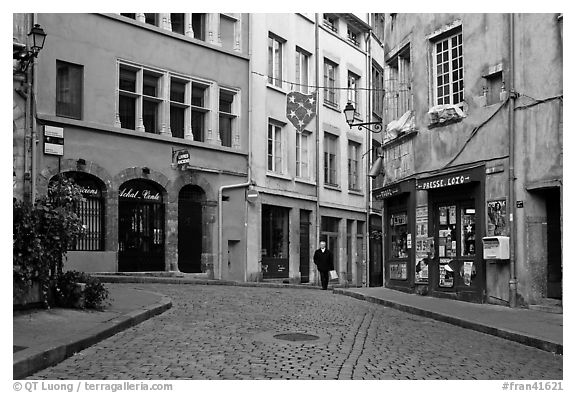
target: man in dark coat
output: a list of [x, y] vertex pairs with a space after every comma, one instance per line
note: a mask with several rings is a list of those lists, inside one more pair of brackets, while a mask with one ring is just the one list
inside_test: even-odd
[[329, 271], [334, 269], [333, 259], [333, 255], [331, 251], [326, 248], [326, 242], [321, 240], [320, 245], [320, 249], [317, 249], [314, 254], [313, 259], [317, 267], [320, 274], [322, 286], [322, 290], [327, 290], [329, 278]]

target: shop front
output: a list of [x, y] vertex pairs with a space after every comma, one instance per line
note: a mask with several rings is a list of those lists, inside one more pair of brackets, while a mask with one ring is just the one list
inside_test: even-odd
[[165, 264], [164, 203], [160, 186], [148, 180], [136, 179], [123, 183], [119, 189], [119, 225], [118, 242], [119, 246], [118, 259], [118, 267], [120, 272], [151, 271], [165, 271]]
[[[426, 205], [418, 206], [417, 253], [415, 273], [415, 284], [419, 293], [429, 293], [434, 296], [484, 303], [486, 295], [486, 286], [485, 269], [482, 252], [482, 237], [484, 233], [484, 166], [474, 169], [418, 180], [416, 184], [420, 200], [428, 200]], [[424, 222], [427, 209], [428, 223]], [[427, 224], [427, 232], [422, 228]]]
[[414, 235], [415, 227], [414, 217], [415, 195], [414, 180], [409, 180], [378, 190], [376, 197], [384, 201], [383, 227], [384, 259], [384, 271], [385, 287], [409, 291], [413, 286]]
[[261, 249], [263, 279], [268, 279], [289, 278], [289, 217], [290, 209], [284, 207], [269, 205], [262, 205], [262, 251]]

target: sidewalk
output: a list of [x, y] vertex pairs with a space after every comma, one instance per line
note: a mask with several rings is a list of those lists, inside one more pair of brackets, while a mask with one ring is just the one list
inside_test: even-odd
[[107, 284], [112, 300], [112, 305], [101, 311], [55, 308], [48, 310], [41, 309], [26, 311], [16, 311], [13, 315], [13, 379], [21, 379], [35, 372], [60, 362], [73, 354], [117, 333], [165, 311], [171, 307], [171, 300], [165, 296], [126, 285]]
[[513, 308], [489, 304], [479, 304], [407, 293], [381, 287], [375, 288], [335, 288], [334, 293], [372, 302], [402, 311], [426, 317], [484, 333], [489, 334], [537, 348], [559, 354], [563, 354], [563, 314], [557, 314], [527, 309]]

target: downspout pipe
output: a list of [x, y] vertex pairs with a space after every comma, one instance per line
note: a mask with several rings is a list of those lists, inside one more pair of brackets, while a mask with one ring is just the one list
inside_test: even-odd
[[[316, 215], [315, 219], [316, 229], [316, 244], [319, 244], [320, 238], [320, 228], [321, 224], [320, 209], [320, 133], [320, 89], [317, 87], [316, 106], [317, 104], [316, 117], [316, 152], [315, 156], [316, 172]], [[316, 85], [320, 87], [320, 61], [319, 38], [319, 14], [315, 12], [315, 75]], [[315, 268], [314, 283], [318, 282], [319, 276], [316, 266]]]
[[[366, 273], [366, 279], [365, 286], [369, 288], [370, 278], [370, 230], [371, 190], [371, 179], [368, 175], [370, 171], [370, 165], [372, 154], [368, 154], [366, 160], [366, 191], [366, 213], [365, 236], [364, 240], [365, 244], [364, 266]], [[366, 67], [367, 83], [367, 88], [372, 88], [372, 77], [371, 68], [372, 64], [371, 43], [372, 30], [370, 29], [366, 36], [366, 51], [367, 63]], [[367, 121], [371, 121], [372, 113], [372, 90], [366, 90], [367, 98], [366, 100], [367, 104]], [[367, 127], [366, 130], [366, 145], [371, 152], [372, 147], [372, 138], [371, 133]], [[367, 17], [371, 17], [369, 13]]]
[[[249, 71], [248, 82], [249, 86], [248, 99], [248, 112], [247, 151], [248, 155], [247, 160], [247, 180], [242, 183], [220, 186], [218, 192], [218, 279], [222, 281], [223, 244], [223, 201], [222, 199], [224, 191], [240, 188], [248, 187], [252, 184], [251, 173], [251, 146], [252, 106], [251, 102], [252, 94], [252, 61], [250, 43], [248, 43], [249, 55]], [[246, 242], [247, 240], [247, 223], [248, 203], [245, 197], [245, 220], [244, 231]], [[246, 259], [244, 271], [244, 281], [246, 281], [247, 273], [247, 260], [248, 252], [246, 252]], [[249, 29], [251, 29], [252, 15], [250, 13]]]
[[517, 226], [515, 222], [516, 211], [515, 172], [515, 118], [514, 111], [516, 95], [515, 88], [515, 46], [514, 23], [514, 13], [509, 13], [509, 58], [510, 64], [509, 87], [509, 94], [510, 100], [508, 106], [509, 150], [509, 177], [510, 217], [510, 269], [509, 292], [509, 300], [511, 308], [517, 307], [517, 268], [516, 264], [517, 242], [516, 230]]
[[[237, 184], [225, 185], [219, 187], [218, 194], [218, 279], [222, 280], [222, 272], [223, 250], [223, 216], [222, 212], [223, 208], [223, 202], [222, 200], [223, 192], [229, 190], [239, 188], [247, 187], [252, 184], [251, 177], [251, 171], [250, 164], [248, 161], [247, 181], [242, 183]], [[250, 137], [248, 137], [248, 143], [250, 143]], [[247, 229], [245, 226], [245, 232]], [[250, 130], [248, 132], [250, 135]], [[248, 203], [247, 201], [244, 203]]]
[[[28, 99], [30, 102], [29, 110], [30, 108], [31, 136], [30, 142], [31, 144], [31, 169], [30, 173], [31, 189], [31, 203], [34, 204], [36, 197], [37, 160], [37, 133], [36, 110], [37, 110], [35, 102], [36, 101], [37, 85], [36, 58], [33, 56], [29, 68], [28, 80], [33, 82], [31, 88], [28, 92]], [[31, 27], [35, 24], [37, 19], [36, 14], [32, 12], [31, 17]], [[29, 43], [26, 44], [29, 48]]]

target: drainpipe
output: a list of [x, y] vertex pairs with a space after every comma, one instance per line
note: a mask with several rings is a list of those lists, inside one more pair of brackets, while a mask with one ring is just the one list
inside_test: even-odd
[[[366, 273], [366, 281], [365, 286], [369, 288], [370, 272], [370, 230], [369, 232], [370, 224], [371, 179], [368, 175], [370, 171], [370, 166], [372, 155], [371, 153], [367, 155], [366, 164], [366, 213], [365, 236], [364, 243], [365, 241], [365, 253], [364, 257]], [[372, 59], [371, 52], [371, 35], [372, 30], [369, 30], [366, 38], [367, 64], [366, 68], [367, 82], [367, 87], [371, 89], [372, 85], [371, 63]], [[371, 90], [367, 90], [367, 116], [366, 114], [367, 121], [371, 121], [372, 97]], [[371, 132], [366, 128], [367, 148], [372, 149], [372, 139]], [[368, 14], [368, 18], [370, 18], [370, 14]]]
[[[31, 185], [31, 201], [33, 205], [36, 199], [37, 156], [37, 140], [36, 105], [35, 105], [37, 89], [37, 73], [35, 69], [36, 65], [36, 58], [33, 57], [29, 68], [28, 81], [32, 80], [32, 88], [28, 90], [28, 99], [30, 103], [29, 107], [30, 111], [31, 135], [31, 169], [30, 173]], [[31, 16], [31, 26], [34, 26], [37, 19], [36, 15], [34, 12]]]
[[510, 100], [508, 104], [509, 152], [509, 186], [510, 214], [510, 270], [509, 291], [510, 307], [517, 307], [516, 299], [517, 295], [516, 256], [517, 249], [515, 215], [516, 211], [515, 174], [514, 164], [515, 158], [515, 123], [514, 110], [516, 94], [514, 89], [515, 85], [515, 72], [514, 19], [514, 13], [509, 14], [509, 57], [510, 65], [509, 88], [509, 94]]
[[[252, 65], [251, 50], [248, 43], [249, 53], [249, 82], [248, 113], [248, 130], [247, 134], [248, 157], [247, 162], [247, 181], [242, 183], [220, 186], [218, 192], [218, 279], [222, 280], [223, 241], [223, 204], [222, 197], [224, 191], [239, 188], [247, 187], [252, 184], [251, 175], [251, 124], [252, 109], [251, 105], [252, 87]], [[245, 197], [245, 221], [244, 230], [246, 241], [247, 239], [247, 221], [248, 203]], [[247, 273], [247, 259], [246, 257], [244, 273], [244, 281], [246, 281]], [[251, 23], [252, 14], [249, 13], [250, 17], [249, 25]], [[247, 251], [245, 255], [249, 255]]]
[[[250, 131], [252, 128], [252, 98], [253, 90], [252, 73], [253, 69], [252, 64], [252, 52], [251, 47], [250, 34], [248, 34], [247, 44], [248, 48], [249, 64], [249, 72], [248, 89], [249, 93], [248, 102], [248, 152], [248, 181], [251, 181], [250, 170], [252, 163]], [[248, 247], [248, 215], [249, 205], [247, 199], [245, 202], [245, 222], [244, 227], [245, 249], [246, 250], [244, 268], [244, 282], [247, 282], [248, 256], [249, 256]], [[253, 17], [253, 13], [248, 13], [249, 21], [248, 31], [252, 30]]]
[[[317, 87], [317, 94], [316, 103], [317, 107], [316, 114], [316, 155], [315, 159], [316, 167], [316, 231], [316, 244], [314, 248], [319, 244], [320, 238], [320, 227], [321, 223], [320, 210], [320, 139], [320, 88]], [[316, 86], [320, 86], [320, 75], [319, 68], [320, 70], [319, 39], [319, 14], [315, 12], [315, 72]], [[318, 272], [315, 267], [314, 283], [318, 281]]]

